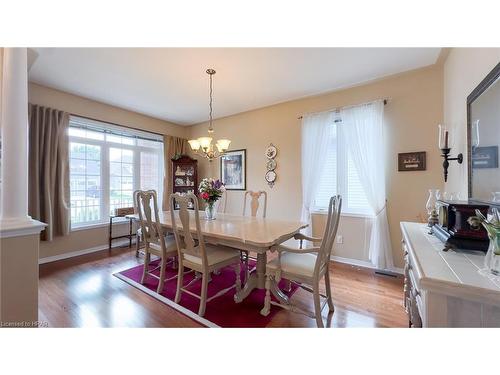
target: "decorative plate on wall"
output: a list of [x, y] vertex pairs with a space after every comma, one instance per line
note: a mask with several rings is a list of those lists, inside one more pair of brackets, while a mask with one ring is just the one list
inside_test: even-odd
[[268, 171], [275, 170], [277, 165], [276, 161], [273, 159], [269, 159], [266, 164], [266, 167]]
[[275, 172], [271, 170], [266, 173], [265, 178], [267, 182], [270, 186], [274, 185], [274, 183], [276, 179], [277, 176]]
[[269, 159], [273, 159], [276, 157], [277, 153], [277, 149], [271, 142], [270, 146], [268, 146], [265, 153], [267, 158]]

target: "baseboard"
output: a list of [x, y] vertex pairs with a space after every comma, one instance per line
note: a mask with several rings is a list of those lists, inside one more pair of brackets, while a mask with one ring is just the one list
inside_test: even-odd
[[[75, 257], [96, 252], [106, 250], [109, 248], [107, 243], [106, 245], [102, 245], [90, 248], [80, 250], [47, 257], [41, 258], [39, 260], [39, 264], [43, 264], [57, 261]], [[125, 239], [121, 240], [117, 240], [113, 242], [113, 247], [119, 247], [125, 245], [129, 243], [129, 239]]]
[[[372, 263], [367, 261], [337, 256], [331, 256], [331, 260], [337, 262], [365, 268], [376, 269], [376, 268]], [[401, 268], [393, 267], [393, 268], [386, 270], [392, 273], [401, 274], [402, 276], [403, 272], [403, 269]]]

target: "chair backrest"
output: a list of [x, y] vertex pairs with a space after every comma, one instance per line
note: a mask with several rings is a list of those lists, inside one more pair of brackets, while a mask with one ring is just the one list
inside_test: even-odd
[[246, 191], [244, 196], [243, 215], [244, 216], [246, 215], [247, 197], [250, 197], [251, 201], [250, 202], [250, 212], [252, 217], [256, 217], [260, 206], [259, 200], [262, 195], [264, 198], [264, 202], [263, 207], [261, 210], [263, 219], [266, 217], [267, 201], [267, 193], [264, 191], [259, 191], [255, 192], [251, 191]]
[[219, 200], [218, 205], [217, 212], [221, 213], [225, 213], [226, 212], [227, 200], [227, 191], [224, 191], [222, 194], [221, 198]]
[[161, 246], [162, 250], [166, 252], [166, 246], [162, 228], [160, 223], [157, 196], [156, 191], [152, 190], [144, 191], [138, 190], [134, 192], [135, 208], [139, 217], [139, 221], [142, 233], [142, 238], [145, 243], [155, 243]]
[[[208, 264], [206, 254], [204, 241], [200, 223], [198, 200], [194, 194], [190, 193], [183, 196], [176, 194], [170, 194], [170, 210], [172, 226], [179, 254], [179, 259], [184, 259], [184, 254], [186, 254], [201, 258], [202, 263], [202, 267], [206, 268]], [[191, 220], [195, 220], [197, 242], [191, 232], [190, 228]], [[188, 202], [192, 202], [194, 210], [188, 209]], [[177, 203], [178, 208], [176, 211], [175, 208]]]
[[134, 213], [137, 214], [138, 214], [137, 196], [138, 192], [142, 191], [140, 190], [135, 190], [133, 193], [133, 201]]
[[329, 205], [327, 222], [315, 266], [314, 274], [317, 276], [322, 272], [324, 268], [328, 266], [339, 223], [342, 203], [342, 199], [340, 195], [337, 195], [330, 198]]

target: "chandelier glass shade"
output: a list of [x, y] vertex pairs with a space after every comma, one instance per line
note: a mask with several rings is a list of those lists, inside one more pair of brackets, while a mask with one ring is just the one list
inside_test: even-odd
[[[196, 139], [189, 140], [188, 142], [192, 150], [197, 154], [206, 158], [210, 161], [223, 155], [229, 148], [231, 141], [228, 139], [221, 139], [217, 140], [215, 144], [215, 149], [212, 142], [213, 138], [209, 136], [204, 137], [200, 137]], [[207, 69], [206, 73], [209, 74], [210, 80], [209, 109], [210, 107], [209, 116], [209, 123], [208, 134], [214, 133], [212, 121], [213, 123], [212, 114], [213, 107], [212, 105], [213, 101], [212, 92], [213, 94], [212, 85], [212, 78], [216, 71], [212, 69]]]

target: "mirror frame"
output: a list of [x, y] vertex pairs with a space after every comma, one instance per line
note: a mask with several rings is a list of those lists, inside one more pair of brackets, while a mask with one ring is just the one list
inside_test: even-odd
[[471, 104], [483, 94], [500, 76], [500, 61], [493, 69], [467, 97], [467, 149], [468, 171], [468, 196], [470, 200], [481, 202], [485, 202], [491, 204], [491, 202], [473, 198], [472, 183], [472, 156], [471, 133]]

